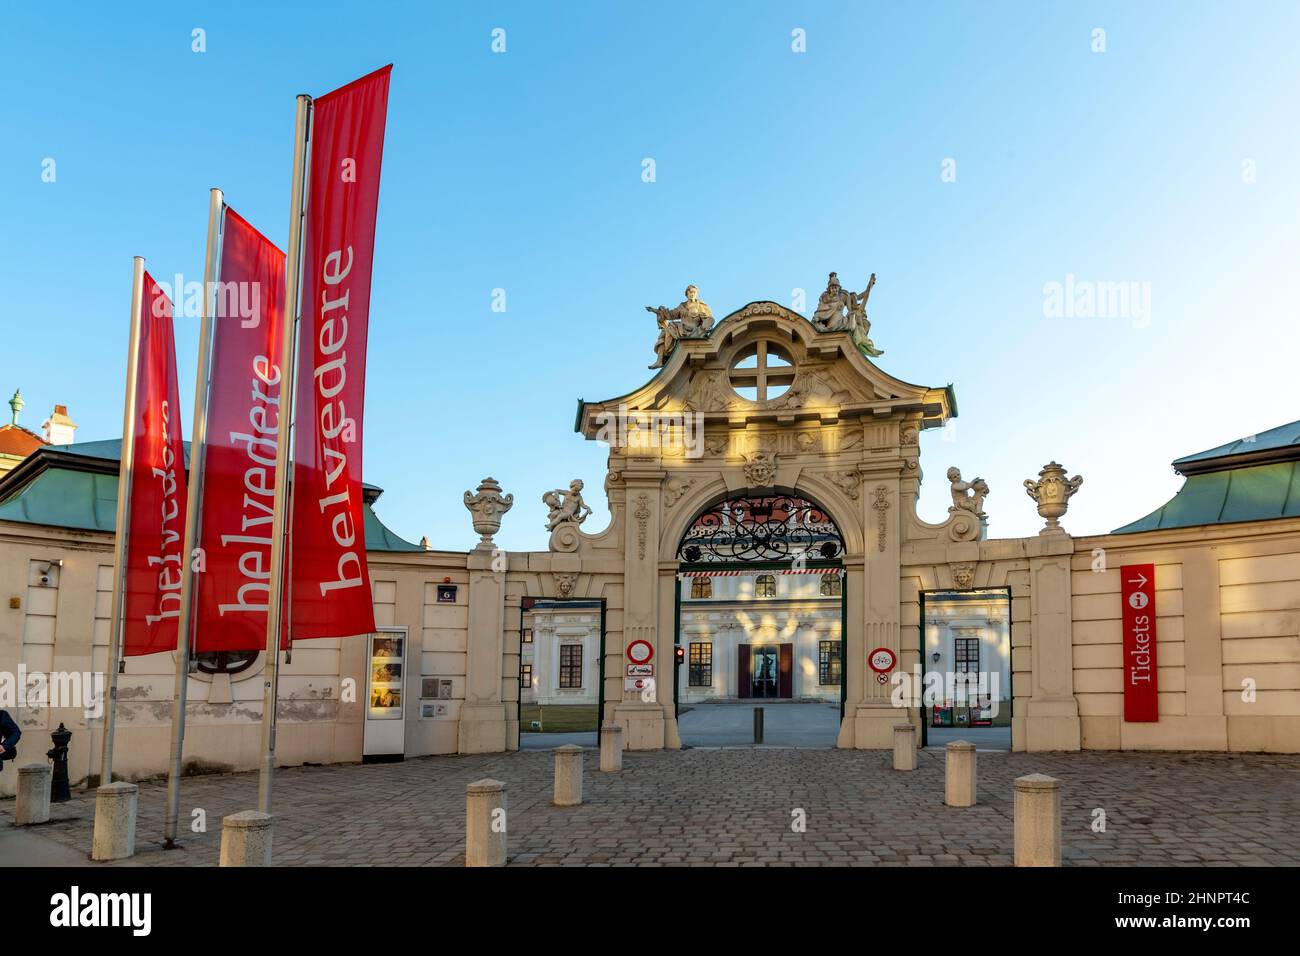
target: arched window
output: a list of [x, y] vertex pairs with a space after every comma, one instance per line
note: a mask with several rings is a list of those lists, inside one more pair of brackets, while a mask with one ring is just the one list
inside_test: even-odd
[[692, 579], [690, 595], [692, 599], [707, 599], [712, 597], [712, 580], [708, 577], [696, 577]]
[[821, 576], [820, 585], [820, 592], [822, 596], [842, 596], [842, 579], [838, 573], [828, 573]]
[[686, 564], [780, 562], [802, 558], [809, 561], [838, 561], [845, 553], [844, 541], [836, 525], [818, 505], [798, 495], [743, 496], [721, 501], [700, 513], [682, 537], [677, 556]]
[[755, 596], [762, 598], [770, 598], [776, 596], [776, 580], [774, 575], [770, 574], [762, 574], [757, 577], [755, 585]]

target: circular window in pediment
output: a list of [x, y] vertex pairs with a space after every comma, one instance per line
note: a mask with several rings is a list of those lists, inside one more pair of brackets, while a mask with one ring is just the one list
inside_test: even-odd
[[766, 340], [760, 340], [741, 349], [732, 360], [728, 374], [731, 386], [736, 393], [749, 401], [762, 402], [778, 398], [790, 389], [795, 377], [795, 366], [790, 352], [781, 344]]

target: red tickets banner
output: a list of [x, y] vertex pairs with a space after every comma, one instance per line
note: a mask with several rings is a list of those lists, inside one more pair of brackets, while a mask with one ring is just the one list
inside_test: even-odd
[[1124, 721], [1129, 722], [1157, 722], [1158, 715], [1156, 595], [1153, 564], [1124, 565], [1120, 568], [1121, 580], [1124, 670]]

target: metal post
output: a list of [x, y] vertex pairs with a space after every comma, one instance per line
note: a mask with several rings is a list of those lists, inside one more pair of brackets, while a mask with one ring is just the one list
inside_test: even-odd
[[276, 722], [280, 640], [286, 561], [285, 539], [290, 478], [289, 468], [291, 411], [296, 380], [296, 324], [300, 306], [302, 259], [302, 231], [310, 162], [310, 124], [312, 101], [308, 95], [298, 95], [297, 100], [288, 254], [286, 261], [286, 291], [282, 333], [281, 366], [282, 377], [281, 412], [278, 422], [268, 605], [262, 734], [263, 761], [259, 777], [259, 811], [271, 814], [273, 773], [275, 764]]
[[206, 443], [206, 417], [211, 374], [212, 344], [215, 328], [216, 284], [219, 278], [220, 247], [224, 216], [223, 191], [214, 187], [210, 192], [210, 204], [204, 272], [204, 288], [195, 392], [194, 426], [192, 431], [188, 473], [187, 508], [181, 574], [182, 579], [172, 719], [169, 772], [164, 827], [164, 847], [175, 847], [178, 823], [189, 668], [194, 628], [193, 618], [194, 592], [193, 553], [199, 544], [201, 509]]
[[54, 746], [45, 754], [53, 763], [50, 800], [54, 802], [68, 802], [71, 798], [68, 764], [68, 746], [73, 735], [61, 721], [59, 727], [50, 735]]
[[120, 454], [111, 608], [104, 728], [101, 756], [100, 786], [112, 782], [112, 767], [119, 663], [122, 647], [124, 599], [123, 595], [130, 503], [141, 311], [143, 302], [144, 258], [136, 256], [134, 262], [123, 426]]
[[753, 736], [755, 745], [764, 743], [764, 708], [756, 706], [753, 710]]

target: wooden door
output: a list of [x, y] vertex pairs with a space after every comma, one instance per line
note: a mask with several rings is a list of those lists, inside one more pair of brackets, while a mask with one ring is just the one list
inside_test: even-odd
[[751, 646], [747, 644], [737, 644], [737, 679], [738, 697], [744, 699], [751, 698], [752, 694], [751, 653]]
[[779, 698], [790, 699], [793, 695], [793, 643], [779, 645]]

